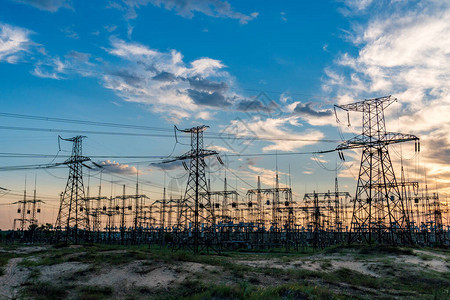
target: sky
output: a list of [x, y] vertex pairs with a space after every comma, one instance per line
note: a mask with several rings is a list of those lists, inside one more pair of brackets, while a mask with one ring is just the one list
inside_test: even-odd
[[[300, 202], [305, 192], [333, 190], [335, 176], [339, 178], [340, 189], [354, 194], [361, 152], [345, 151], [345, 162], [335, 152], [326, 154], [305, 154], [317, 151], [332, 150], [343, 141], [361, 133], [361, 114], [347, 114], [333, 106], [390, 95], [399, 99], [385, 111], [387, 130], [417, 135], [421, 140], [421, 153], [415, 154], [413, 142], [391, 146], [391, 157], [399, 178], [401, 158], [407, 179], [429, 185], [429, 191], [438, 191], [443, 200], [450, 191], [450, 117], [450, 3], [446, 1], [355, 0], [305, 1], [137, 0], [86, 1], [74, 0], [0, 0], [0, 154], [0, 187], [5, 189], [0, 195], [0, 228], [12, 228], [13, 218], [18, 218], [15, 202], [22, 199], [25, 187], [29, 198], [36, 186], [38, 198], [44, 201], [41, 222], [55, 223], [60, 194], [64, 189], [68, 174], [67, 168], [7, 170], [2, 167], [62, 162], [70, 155], [71, 142], [57, 139], [85, 135], [82, 153], [105, 168], [84, 170], [84, 182], [91, 195], [97, 195], [99, 185], [106, 196], [120, 194], [125, 183], [130, 193], [139, 179], [141, 190], [153, 200], [161, 198], [164, 185], [175, 198], [184, 190], [187, 172], [180, 163], [158, 164], [159, 158], [136, 158], [136, 156], [177, 156], [189, 151], [187, 134], [179, 132], [174, 136], [174, 125], [181, 129], [202, 125], [210, 126], [205, 135], [205, 148], [218, 151], [225, 163], [222, 167], [214, 157], [207, 159], [211, 190], [223, 190], [225, 175], [230, 189], [237, 189], [244, 199], [247, 188], [256, 188], [256, 177], [260, 176], [263, 187], [273, 187], [277, 168], [281, 185], [292, 185], [295, 200]], [[133, 125], [128, 128], [87, 124], [85, 121]], [[42, 154], [46, 156], [14, 157], [10, 154]], [[84, 122], [63, 122], [59, 119], [69, 119]], [[237, 135], [246, 139], [231, 139]]]

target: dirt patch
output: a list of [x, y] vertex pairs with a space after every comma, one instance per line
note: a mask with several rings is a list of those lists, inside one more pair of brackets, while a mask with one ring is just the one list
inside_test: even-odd
[[370, 265], [374, 264], [373, 262], [363, 261], [336, 259], [329, 259], [330, 257], [325, 260], [320, 260], [319, 258], [316, 260], [295, 260], [287, 262], [282, 261], [277, 259], [257, 260], [247, 261], [246, 260], [238, 261], [238, 263], [252, 267], [257, 268], [265, 268], [288, 269], [304, 269], [310, 271], [316, 271], [327, 272], [336, 270], [342, 268], [346, 268], [363, 274], [372, 276], [379, 277], [380, 275], [370, 270]]
[[88, 285], [93, 285], [115, 287], [121, 286], [123, 288], [135, 286], [142, 286], [150, 288], [167, 288], [169, 284], [177, 280], [184, 280], [186, 275], [177, 272], [170, 267], [156, 264], [154, 265], [142, 265], [142, 261], [135, 261], [135, 262], [121, 266], [113, 267], [109, 266], [104, 268], [104, 273], [94, 276], [92, 276], [84, 283]]
[[360, 273], [362, 274], [371, 276], [376, 277], [380, 277], [380, 275], [371, 270], [370, 271], [370, 266], [375, 265], [375, 263], [370, 262], [350, 261], [340, 260], [342, 261], [334, 260], [336, 261], [331, 261], [332, 267], [335, 270], [342, 268], [346, 268]]
[[186, 262], [182, 264], [182, 268], [190, 272], [195, 273], [207, 271], [211, 271], [219, 269], [219, 268], [215, 266], [198, 263], [192, 262]]
[[114, 288], [120, 286], [124, 288], [129, 287], [141, 287], [159, 289], [168, 289], [170, 285], [182, 282], [193, 274], [206, 272], [210, 272], [217, 269], [217, 267], [193, 262], [185, 262], [174, 266], [158, 262], [140, 261], [136, 261], [131, 263], [119, 266], [107, 266], [102, 273], [94, 276], [90, 276], [83, 284], [95, 286], [108, 286]]
[[0, 276], [0, 298], [7, 298], [14, 299], [18, 297], [19, 288], [22, 284], [26, 282], [26, 281], [29, 276], [30, 272], [28, 269], [18, 266], [18, 265], [24, 258], [11, 258], [8, 263], [4, 269], [5, 273], [3, 276]]
[[38, 246], [29, 246], [25, 247], [21, 247], [13, 250], [7, 251], [4, 252], [9, 252], [19, 254], [27, 254], [44, 251], [48, 249], [48, 247]]
[[40, 271], [40, 278], [39, 276], [40, 281], [46, 282], [55, 281], [55, 280], [69, 278], [75, 275], [76, 273], [88, 270], [91, 265], [77, 262], [66, 262], [64, 263], [48, 266], [43, 266], [39, 269]]
[[255, 268], [271, 268], [284, 269], [291, 268], [290, 264], [283, 264], [280, 260], [276, 259], [266, 259], [262, 260], [242, 260], [236, 261], [236, 264], [240, 264], [248, 266]]
[[447, 262], [443, 259], [439, 259], [423, 260], [422, 258], [413, 256], [401, 256], [399, 257], [395, 257], [395, 261], [401, 263], [403, 263], [416, 266], [418, 268], [422, 269], [426, 269], [442, 273], [446, 273], [450, 271], [449, 270]]
[[416, 249], [412, 251], [417, 254], [421, 254], [436, 257], [445, 260], [449, 257], [448, 256], [430, 251], [422, 250], [416, 250]]

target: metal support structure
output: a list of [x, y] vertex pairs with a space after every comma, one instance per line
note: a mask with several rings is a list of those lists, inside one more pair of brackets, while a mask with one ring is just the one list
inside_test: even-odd
[[[362, 148], [362, 155], [354, 205], [349, 242], [372, 242], [377, 241], [381, 243], [396, 244], [407, 244], [412, 243], [408, 217], [404, 205], [404, 201], [397, 182], [388, 149], [388, 145], [401, 142], [414, 141], [418, 142], [419, 138], [413, 135], [407, 134], [387, 132], [385, 124], [384, 110], [393, 103], [397, 101], [395, 97], [387, 96], [344, 105], [334, 106], [348, 111], [362, 112], [362, 134], [355, 137], [343, 143], [336, 148], [342, 157], [342, 150]], [[416, 150], [419, 148], [416, 143]]]
[[[192, 237], [182, 235], [180, 245], [190, 247], [196, 254], [204, 248], [213, 247], [213, 234], [208, 234], [208, 230], [212, 232], [215, 224], [214, 212], [210, 200], [208, 193], [209, 191], [205, 172], [206, 168], [205, 157], [212, 156], [216, 156], [220, 163], [222, 163], [217, 151], [204, 149], [203, 140], [203, 133], [210, 127], [204, 125], [182, 130], [175, 126], [175, 130], [181, 132], [190, 134], [191, 138], [191, 150], [173, 160], [167, 160], [162, 163], [190, 159], [189, 176], [184, 197], [179, 206], [178, 225], [177, 223], [178, 230], [190, 233], [190, 226], [192, 226]], [[201, 233], [201, 226], [204, 226], [203, 232]], [[205, 211], [205, 213], [200, 212]]]
[[[325, 246], [323, 234], [324, 231], [330, 231], [339, 234], [342, 230], [343, 221], [341, 217], [341, 209], [344, 203], [351, 198], [350, 194], [347, 192], [339, 192], [337, 186], [337, 179], [335, 182], [336, 186], [334, 192], [318, 193], [314, 191], [313, 193], [306, 193], [303, 199], [305, 203], [304, 211], [307, 213], [307, 219], [312, 216], [312, 222], [308, 222], [313, 232], [312, 243], [313, 247], [321, 247]], [[341, 199], [342, 197], [346, 199], [343, 202]]]
[[56, 227], [58, 231], [65, 230], [63, 239], [66, 243], [71, 241], [78, 243], [80, 230], [85, 229], [89, 230], [89, 214], [88, 207], [85, 195], [83, 180], [83, 173], [82, 171], [83, 163], [90, 160], [88, 157], [82, 156], [82, 141], [85, 136], [78, 136], [67, 139], [60, 138], [61, 140], [73, 142], [71, 157], [64, 162], [69, 168], [69, 177], [64, 192], [62, 196], [59, 210], [56, 222]]

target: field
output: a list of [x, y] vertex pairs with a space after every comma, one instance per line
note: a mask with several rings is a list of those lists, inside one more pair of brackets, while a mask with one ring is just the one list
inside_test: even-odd
[[344, 247], [334, 247], [321, 250], [306, 249], [294, 253], [272, 252], [227, 252], [220, 255], [197, 255], [187, 252], [157, 248], [96, 245], [82, 245], [62, 246], [7, 244], [0, 246], [0, 298], [5, 299], [204, 299], [370, 299], [374, 298], [385, 299], [450, 299], [450, 251], [445, 249], [384, 247], [378, 246]]

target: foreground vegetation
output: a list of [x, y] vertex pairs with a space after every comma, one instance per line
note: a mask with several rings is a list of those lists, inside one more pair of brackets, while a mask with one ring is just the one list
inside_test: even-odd
[[336, 299], [399, 298], [450, 299], [449, 251], [445, 249], [419, 249], [373, 246], [349, 247], [335, 247], [315, 251], [311, 249], [291, 253], [261, 252], [229, 252], [218, 255], [195, 255], [189, 252], [156, 248], [97, 245], [48, 246], [14, 245], [0, 245], [0, 287], [1, 297], [28, 299], [175, 299]]

